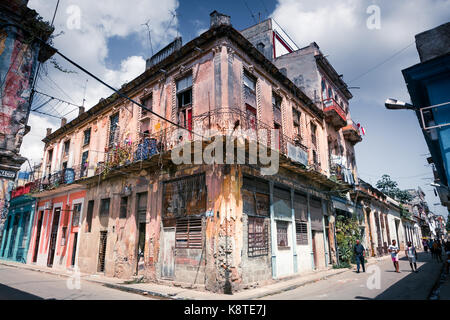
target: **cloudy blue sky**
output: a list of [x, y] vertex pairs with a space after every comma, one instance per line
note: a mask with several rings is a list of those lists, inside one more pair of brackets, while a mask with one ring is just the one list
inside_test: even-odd
[[[432, 170], [425, 160], [429, 153], [415, 115], [409, 111], [389, 111], [384, 109], [384, 100], [389, 97], [410, 101], [401, 70], [419, 62], [414, 42], [414, 35], [449, 21], [450, 14], [450, 0], [372, 0], [345, 0], [335, 1], [313, 0], [244, 0], [230, 1], [209, 0], [175, 1], [141, 0], [115, 1], [61, 0], [55, 19], [55, 34], [63, 32], [54, 39], [54, 45], [62, 52], [117, 88], [145, 70], [145, 59], [151, 54], [151, 46], [155, 53], [180, 33], [185, 44], [209, 27], [209, 13], [216, 10], [230, 15], [234, 28], [241, 30], [254, 24], [257, 18], [274, 17], [300, 48], [315, 41], [338, 72], [344, 75], [344, 80], [351, 86], [361, 87], [352, 91], [354, 97], [350, 102], [352, 118], [363, 125], [366, 131], [363, 142], [356, 145], [356, 155], [359, 174], [365, 180], [374, 184], [384, 172], [398, 182], [400, 188], [416, 188], [420, 186], [426, 193], [430, 208], [436, 213], [446, 215], [447, 210], [439, 205], [439, 201], [430, 185], [432, 181]], [[86, 98], [86, 107], [90, 108], [102, 97], [112, 93], [92, 79], [88, 80], [85, 95], [86, 75], [60, 72], [47, 63], [37, 89], [78, 105]], [[48, 126], [55, 129], [59, 126], [58, 121], [49, 117], [33, 114], [30, 118], [31, 132], [24, 138], [21, 153], [33, 162], [38, 162], [43, 149], [42, 139]], [[39, 12], [44, 19], [51, 21], [57, 0], [29, 0], [29, 6]], [[380, 9], [380, 29], [369, 29], [366, 23], [368, 18], [367, 7], [377, 5]], [[42, 111], [63, 113], [70, 111], [72, 107], [62, 104], [43, 107]], [[146, 21], [151, 29], [152, 46], [149, 45]], [[60, 65], [70, 71], [75, 68], [58, 59]], [[77, 115], [75, 111], [68, 115], [69, 120]]]

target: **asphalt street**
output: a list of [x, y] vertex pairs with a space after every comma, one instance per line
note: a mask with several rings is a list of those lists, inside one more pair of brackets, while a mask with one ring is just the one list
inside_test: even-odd
[[390, 258], [378, 262], [376, 265], [368, 266], [365, 273], [356, 273], [356, 270], [350, 271], [310, 284], [274, 295], [267, 296], [261, 299], [272, 300], [276, 300], [280, 299], [287, 300], [361, 300], [371, 299], [390, 300], [426, 300], [432, 290], [441, 270], [442, 264], [431, 260], [431, 254], [422, 252], [418, 254], [418, 273], [412, 273], [409, 263], [404, 254], [400, 254], [400, 273], [396, 273], [392, 262]]
[[81, 280], [78, 287], [78, 282], [74, 279], [28, 270], [0, 265], [0, 300], [40, 300], [44, 299], [57, 300], [148, 300], [151, 298], [140, 295], [126, 292], [115, 289], [108, 288], [100, 284], [85, 281]]

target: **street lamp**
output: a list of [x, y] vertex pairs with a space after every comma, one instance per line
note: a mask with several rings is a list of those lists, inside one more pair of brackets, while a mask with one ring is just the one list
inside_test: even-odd
[[385, 102], [385, 106], [387, 109], [394, 110], [399, 110], [406, 109], [412, 110], [416, 110], [420, 109], [408, 103], [391, 98], [388, 98]]

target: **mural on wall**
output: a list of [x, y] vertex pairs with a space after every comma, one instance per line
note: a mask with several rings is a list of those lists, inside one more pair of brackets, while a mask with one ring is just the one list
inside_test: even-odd
[[31, 92], [31, 88], [37, 57], [38, 50], [26, 42], [22, 35], [12, 28], [7, 28], [0, 31], [0, 99], [2, 107], [0, 111], [0, 147], [14, 152], [18, 153], [25, 130], [25, 123], [29, 108], [29, 99]]
[[8, 214], [8, 210], [10, 198], [10, 193], [13, 188], [14, 184], [15, 183], [11, 180], [4, 179], [0, 179], [0, 242], [2, 235], [4, 222]]

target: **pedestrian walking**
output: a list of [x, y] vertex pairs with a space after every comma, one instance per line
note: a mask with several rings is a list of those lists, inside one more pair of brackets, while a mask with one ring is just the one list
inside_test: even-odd
[[355, 258], [357, 266], [357, 273], [360, 273], [360, 264], [362, 267], [363, 272], [365, 272], [365, 266], [364, 262], [365, 256], [365, 249], [361, 243], [360, 245], [360, 240], [356, 240], [356, 244], [354, 246], [354, 250]]
[[436, 259], [440, 261], [441, 262], [443, 262], [442, 257], [442, 247], [441, 242], [442, 241], [438, 240], [436, 241], [436, 245], [437, 243], [435, 252], [436, 256]]
[[445, 255], [446, 259], [445, 267], [446, 269], [446, 274], [449, 274], [450, 258], [450, 238], [448, 238], [444, 245], [444, 249], [446, 256]]
[[427, 239], [423, 239], [423, 240], [422, 244], [423, 242], [424, 251], [427, 252], [428, 252], [428, 244], [426, 240]]
[[[417, 267], [417, 254], [416, 249], [414, 245], [412, 245], [411, 241], [408, 241], [405, 253], [408, 258], [411, 268], [412, 271], [416, 273], [418, 272]], [[414, 265], [414, 269], [413, 267]]]
[[392, 244], [389, 246], [388, 250], [391, 254], [391, 256], [395, 269], [397, 273], [400, 273], [399, 268], [398, 256], [399, 248], [396, 243], [396, 240], [392, 240]]

